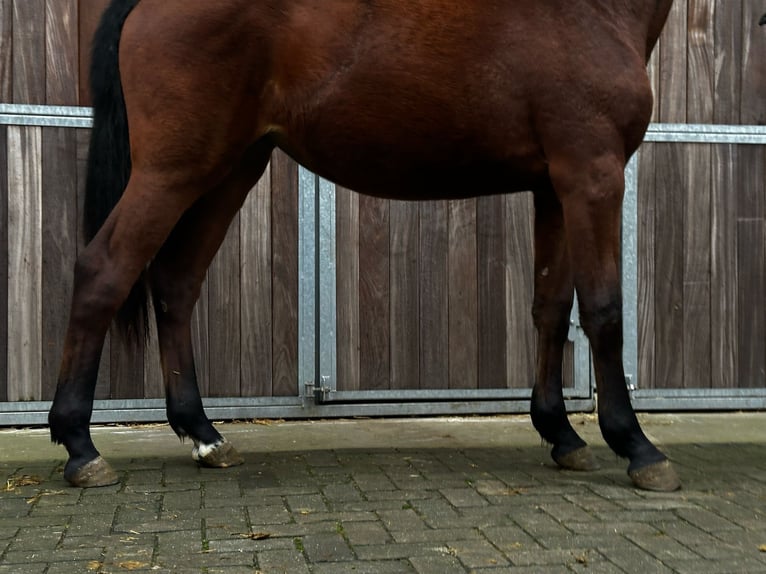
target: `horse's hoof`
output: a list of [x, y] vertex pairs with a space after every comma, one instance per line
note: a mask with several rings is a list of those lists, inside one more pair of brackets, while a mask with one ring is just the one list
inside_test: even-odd
[[644, 490], [664, 492], [671, 492], [681, 488], [681, 482], [672, 464], [667, 460], [663, 460], [628, 473], [634, 485], [639, 488]]
[[65, 473], [65, 478], [73, 487], [88, 488], [100, 487], [113, 485], [119, 482], [119, 478], [117, 474], [109, 464], [100, 456], [94, 459], [70, 474]]
[[589, 446], [586, 445], [573, 451], [571, 451], [563, 455], [552, 454], [554, 461], [563, 469], [578, 471], [592, 471], [597, 470], [601, 467], [596, 460]]
[[213, 468], [225, 468], [240, 465], [244, 463], [244, 459], [232, 445], [227, 440], [223, 439], [211, 445], [196, 444], [192, 453], [192, 458], [202, 466]]

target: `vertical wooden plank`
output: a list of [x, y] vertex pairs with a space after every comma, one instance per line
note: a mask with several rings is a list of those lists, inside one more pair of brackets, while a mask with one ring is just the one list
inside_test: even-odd
[[389, 268], [390, 262], [389, 201], [363, 196], [359, 196], [359, 276], [360, 280], [359, 293], [360, 323], [359, 331], [360, 349], [360, 387], [364, 389], [377, 390], [390, 388], [390, 283]]
[[149, 325], [147, 341], [143, 349], [143, 389], [142, 398], [161, 398], [165, 396], [164, 387], [164, 380], [162, 370], [158, 338], [158, 331], [155, 316], [154, 303], [151, 296], [148, 301], [148, 307]]
[[683, 381], [683, 343], [684, 339], [683, 320], [683, 247], [684, 195], [688, 185], [682, 146], [675, 144], [655, 144], [656, 156], [656, 192], [655, 233], [656, 241], [655, 256], [655, 367], [654, 388], [679, 388]]
[[191, 324], [192, 338], [192, 344], [195, 362], [195, 370], [198, 387], [202, 396], [206, 397], [210, 396], [210, 384], [209, 361], [210, 351], [209, 347], [208, 318], [208, 309], [209, 293], [207, 277], [203, 282], [198, 300], [193, 311]]
[[478, 287], [477, 264], [477, 199], [451, 201], [449, 205], [449, 319], [449, 388], [460, 388], [473, 389], [478, 387]]
[[478, 382], [480, 388], [506, 388], [507, 358], [506, 354], [507, 327], [505, 271], [505, 257], [506, 223], [503, 197], [498, 196], [479, 198], [477, 203], [478, 253], [479, 319], [479, 367]]
[[418, 366], [420, 359], [420, 339], [419, 326], [420, 322], [419, 271], [419, 206], [414, 202], [392, 201], [389, 203], [390, 249], [390, 387], [394, 389], [415, 389], [419, 388], [421, 374]]
[[8, 343], [8, 400], [40, 400], [41, 396], [42, 306], [42, 180], [41, 165], [42, 129], [38, 127], [14, 127], [8, 127], [8, 173], [9, 185], [8, 208], [8, 234], [9, 252], [8, 275], [8, 332], [13, 334]]
[[766, 91], [766, 71], [763, 64], [763, 56], [766, 51], [766, 35], [763, 29], [758, 26], [758, 20], [763, 15], [764, 9], [763, 2], [758, 0], [743, 0], [742, 20], [742, 69], [740, 122], [744, 125], [766, 125], [766, 101], [763, 96]]
[[449, 248], [448, 203], [443, 201], [429, 201], [420, 203], [420, 226], [419, 230], [420, 258], [420, 388], [429, 389], [442, 389], [448, 387], [449, 377], [448, 262]]
[[536, 334], [531, 313], [534, 289], [534, 263], [533, 259], [534, 241], [533, 223], [534, 211], [532, 195], [528, 193], [506, 196], [507, 239], [505, 243], [507, 248], [506, 305], [508, 335], [507, 340], [507, 386], [514, 388], [530, 388], [534, 385], [536, 348]]
[[359, 390], [360, 382], [360, 316], [359, 299], [360, 295], [359, 258], [360, 237], [359, 222], [359, 197], [355, 192], [341, 187], [336, 187], [336, 212], [337, 304], [337, 389], [342, 390]]
[[[76, 136], [77, 193], [77, 220], [76, 227], [77, 237], [76, 246], [78, 255], [85, 246], [86, 242], [84, 227], [83, 223], [84, 215], [85, 187], [87, 168], [88, 149], [90, 138], [90, 130], [82, 129], [75, 130]], [[95, 393], [95, 399], [108, 399], [111, 395], [111, 333], [106, 336], [101, 358]], [[73, 274], [73, 267], [69, 272], [70, 278]], [[68, 315], [69, 308], [68, 304], [66, 310]]]
[[15, 103], [32, 104], [41, 104], [45, 103], [45, 7], [45, 0], [15, 0], [13, 4], [13, 98]]
[[659, 120], [663, 122], [686, 122], [687, 66], [687, 0], [674, 2], [662, 34], [659, 48], [660, 70], [660, 83], [661, 97], [659, 103]]
[[64, 128], [44, 128], [42, 135], [42, 317], [43, 333], [42, 360], [42, 399], [51, 400], [55, 391], [73, 290], [73, 271], [77, 247], [77, 142], [75, 130]]
[[209, 360], [210, 382], [209, 395], [215, 397], [240, 397], [240, 322], [240, 217], [238, 213], [233, 220], [222, 244], [208, 270], [209, 305], [208, 326], [210, 353]]
[[13, 5], [13, 0], [0, 0], [0, 102], [10, 103], [13, 98]]
[[45, 55], [46, 91], [46, 103], [53, 105], [77, 105], [78, 101], [79, 74], [78, 69], [78, 9], [77, 0], [45, 0], [46, 51]]
[[656, 309], [655, 301], [656, 249], [656, 238], [655, 223], [657, 218], [656, 207], [657, 183], [655, 177], [655, 144], [644, 144], [639, 152], [638, 163], [638, 290], [638, 388], [653, 388], [655, 384], [655, 371], [656, 355], [655, 351]]
[[110, 374], [110, 390], [108, 398], [117, 399], [138, 399], [143, 398], [144, 386], [144, 358], [143, 349], [126, 340], [116, 327], [112, 326], [110, 330], [110, 344], [109, 348], [110, 358], [109, 364]]
[[660, 38], [651, 55], [647, 67], [647, 72], [654, 97], [654, 102], [651, 119], [651, 122], [658, 122], [660, 117], [661, 83], [661, 72], [660, 67], [662, 38]]
[[272, 396], [272, 327], [271, 304], [272, 294], [271, 283], [272, 277], [271, 254], [271, 169], [268, 165], [260, 180], [251, 192], [241, 211], [241, 275], [242, 291], [241, 302], [242, 396]]
[[764, 353], [764, 341], [766, 341], [766, 324], [764, 320], [763, 302], [766, 294], [766, 227], [763, 220], [758, 218], [744, 219], [739, 220], [737, 227], [738, 239], [737, 245], [738, 281], [738, 343], [737, 347], [738, 367], [737, 380], [739, 388], [766, 388], [766, 353]]
[[[684, 332], [689, 335], [684, 338], [684, 376], [683, 387], [688, 388], [709, 388], [711, 384], [711, 309], [710, 294], [711, 228], [711, 207], [712, 149], [709, 144], [686, 146], [688, 184], [685, 190], [684, 255]], [[712, 123], [714, 116], [715, 70], [714, 62], [715, 58], [714, 3], [707, 0], [689, 0], [687, 39], [688, 52], [687, 71], [689, 86], [687, 93], [687, 120], [692, 123]]]
[[273, 276], [272, 292], [273, 302], [273, 391], [275, 396], [296, 396], [298, 385], [298, 185], [297, 164], [282, 152], [275, 152], [272, 161], [272, 234], [273, 256], [272, 264]]
[[743, 62], [742, 55], [742, 2], [733, 2], [729, 0], [715, 0], [715, 25], [714, 29], [715, 63], [715, 77], [714, 122], [720, 124], [739, 124], [741, 104], [741, 86]]
[[8, 400], [8, 317], [8, 224], [9, 173], [8, 168], [8, 130], [6, 126], [0, 124], [0, 403]]
[[683, 388], [707, 388], [711, 386], [711, 312], [710, 289], [711, 233], [711, 148], [708, 144], [685, 145], [686, 172], [688, 176], [685, 189], [679, 191], [685, 194], [683, 253], [683, 317], [684, 329], [683, 352]]
[[736, 202], [737, 178], [737, 169], [741, 161], [736, 145], [716, 145], [713, 150], [713, 171], [711, 197], [712, 206], [711, 235], [711, 378], [713, 387], [722, 388], [733, 388], [737, 386], [736, 371], [737, 319], [738, 315], [737, 302], [738, 277], [737, 268], [737, 207]]
[[79, 104], [85, 106], [90, 105], [91, 101], [89, 91], [89, 71], [90, 67], [92, 39], [102, 15], [110, 0], [78, 0], [79, 6], [78, 14], [79, 18], [79, 60], [78, 65], [79, 71], [78, 75], [79, 85]]

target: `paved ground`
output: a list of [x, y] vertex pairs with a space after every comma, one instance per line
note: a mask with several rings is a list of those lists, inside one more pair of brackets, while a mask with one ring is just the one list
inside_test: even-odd
[[658, 415], [642, 417], [647, 431], [672, 456], [684, 481], [684, 490], [673, 494], [651, 494], [631, 489], [623, 464], [604, 448], [593, 416], [574, 418], [595, 449], [604, 469], [587, 475], [556, 470], [526, 417], [409, 419], [221, 425], [246, 458], [246, 466], [221, 471], [197, 468], [190, 458], [190, 445], [180, 445], [167, 426], [96, 429], [96, 443], [122, 476], [118, 486], [89, 490], [68, 488], [61, 477], [64, 449], [50, 445], [45, 430], [0, 431], [0, 573], [150, 572], [370, 574], [527, 573], [668, 573], [766, 572], [766, 414]]

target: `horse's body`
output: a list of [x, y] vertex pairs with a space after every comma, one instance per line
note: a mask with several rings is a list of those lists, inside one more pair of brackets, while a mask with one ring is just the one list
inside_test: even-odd
[[610, 447], [631, 461], [629, 472], [639, 487], [668, 490], [679, 487], [673, 468], [641, 431], [630, 404], [621, 363], [621, 310], [619, 278], [619, 225], [625, 163], [643, 139], [653, 102], [645, 66], [673, 0], [216, 0], [115, 0], [107, 11], [95, 40], [92, 76], [95, 116], [87, 195], [94, 238], [78, 261], [72, 310], [57, 393], [50, 415], [52, 437], [70, 452], [65, 475], [74, 485], [95, 486], [116, 481], [116, 475], [97, 453], [88, 430], [99, 357], [108, 325], [125, 300], [141, 303], [140, 292], [131, 289], [148, 262], [167, 392], [168, 419], [177, 433], [195, 440], [195, 455], [205, 464], [224, 467], [242, 460], [205, 418], [198, 392], [191, 349], [190, 318], [206, 270], [225, 235], [226, 229], [277, 146], [322, 176], [363, 193], [399, 199], [437, 199], [531, 190], [535, 197], [535, 300], [533, 313], [539, 337], [539, 356], [532, 405], [533, 421], [561, 466], [583, 470], [595, 466], [587, 446], [567, 422], [561, 388], [561, 361], [575, 285], [596, 368], [601, 428]]

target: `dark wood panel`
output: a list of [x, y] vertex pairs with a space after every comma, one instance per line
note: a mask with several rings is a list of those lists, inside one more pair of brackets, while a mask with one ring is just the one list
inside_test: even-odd
[[43, 242], [42, 246], [43, 268], [42, 287], [43, 291], [42, 304], [43, 337], [42, 358], [42, 398], [50, 401], [54, 395], [73, 289], [73, 271], [76, 253], [77, 234], [77, 136], [75, 130], [64, 128], [45, 128], [43, 132], [42, 167], [42, 197], [43, 205], [42, 222]]
[[91, 101], [89, 91], [89, 74], [91, 54], [91, 47], [93, 36], [96, 30], [102, 14], [110, 0], [79, 0], [79, 55], [78, 62], [79, 72], [78, 76], [79, 84], [79, 101], [80, 105], [90, 105]]
[[449, 319], [448, 266], [449, 244], [448, 203], [443, 201], [420, 203], [420, 279], [419, 283], [420, 297], [420, 389], [446, 388], [449, 383]]
[[13, 88], [12, 84], [13, 72], [13, 0], [0, 0], [0, 102], [11, 102], [13, 98]]
[[687, 102], [687, 121], [691, 123], [712, 123], [715, 98], [715, 3], [708, 0], [688, 0], [687, 51], [687, 77], [688, 87], [686, 96]]
[[7, 361], [8, 357], [8, 277], [7, 273], [8, 265], [8, 195], [9, 191], [8, 178], [8, 158], [7, 127], [0, 125], [0, 269], [3, 273], [0, 273], [0, 401], [8, 401]]
[[210, 354], [208, 320], [209, 314], [208, 309], [209, 293], [207, 277], [201, 288], [200, 295], [193, 312], [191, 322], [192, 344], [195, 362], [195, 370], [198, 387], [202, 396], [205, 397], [210, 396], [210, 382], [209, 359]]
[[737, 223], [738, 247], [737, 263], [738, 267], [738, 343], [737, 347], [738, 365], [737, 381], [740, 388], [766, 388], [766, 354], [763, 349], [766, 339], [766, 322], [764, 322], [764, 301], [766, 297], [766, 227], [762, 219], [742, 219]]
[[273, 282], [272, 286], [273, 318], [273, 390], [274, 396], [296, 396], [298, 384], [298, 187], [297, 164], [282, 152], [276, 152], [272, 159], [272, 249]]
[[655, 144], [645, 144], [638, 155], [638, 230], [637, 245], [638, 257], [637, 261], [638, 285], [638, 383], [639, 388], [650, 388], [654, 386], [655, 377], [654, 366], [656, 358], [655, 349], [656, 310], [655, 305], [655, 266], [656, 250], [655, 246], [656, 196], [655, 161]]
[[732, 388], [738, 386], [736, 378], [737, 304], [737, 260], [736, 191], [738, 187], [738, 176], [737, 167], [740, 161], [737, 146], [726, 146], [718, 145], [713, 148], [712, 164], [713, 168], [711, 195], [711, 346], [711, 376], [712, 386], [718, 388]]
[[757, 22], [764, 12], [764, 5], [762, 0], [743, 0], [742, 43], [743, 41], [740, 122], [744, 125], [766, 125], [766, 104], [763, 97], [766, 92], [766, 68], [764, 64], [764, 53], [766, 53], [766, 35], [763, 28], [757, 27]]
[[46, 38], [45, 66], [46, 82], [46, 103], [53, 105], [78, 105], [79, 80], [78, 59], [79, 52], [78, 39], [78, 0], [46, 0], [45, 6]]
[[240, 396], [240, 338], [240, 217], [238, 213], [231, 224], [223, 243], [208, 269], [207, 277], [209, 293], [208, 307], [209, 365], [210, 380], [209, 395], [215, 397]]
[[109, 367], [110, 371], [110, 390], [108, 398], [117, 399], [126, 399], [143, 398], [144, 392], [144, 357], [143, 350], [140, 346], [136, 346], [130, 341], [124, 338], [114, 326], [110, 329], [110, 345], [109, 349], [110, 357]]
[[359, 359], [360, 341], [359, 318], [359, 287], [360, 283], [359, 270], [359, 196], [353, 191], [338, 186], [336, 193], [336, 244], [337, 266], [337, 389], [342, 390], [358, 390], [360, 383], [360, 368]]
[[272, 315], [271, 308], [272, 290], [271, 285], [272, 273], [271, 256], [272, 250], [271, 235], [271, 172], [268, 166], [261, 179], [251, 192], [241, 211], [241, 347], [242, 351], [241, 364], [242, 372], [241, 391], [243, 396], [272, 396]]
[[687, 66], [687, 51], [686, 47], [687, 31], [687, 2], [674, 2], [662, 35], [662, 40], [659, 48], [660, 82], [660, 92], [658, 101], [659, 121], [666, 122], [686, 122], [686, 104], [687, 82], [686, 72]]
[[477, 201], [473, 199], [450, 202], [449, 223], [449, 362], [449, 388], [464, 388], [471, 389], [478, 387], [478, 288], [477, 251]]
[[683, 383], [683, 268], [684, 192], [688, 183], [684, 173], [683, 149], [678, 144], [656, 144], [656, 202], [655, 235], [656, 239], [655, 282], [655, 310], [656, 316], [655, 347], [655, 371], [654, 386], [658, 388], [680, 388]]
[[514, 388], [530, 388], [534, 383], [536, 346], [537, 339], [531, 313], [534, 290], [534, 268], [533, 255], [534, 247], [533, 232], [534, 226], [533, 222], [534, 212], [532, 195], [525, 193], [508, 196], [506, 200], [508, 281], [506, 298], [508, 330], [508, 386]]
[[505, 252], [506, 228], [504, 199], [500, 196], [478, 198], [477, 212], [479, 236], [477, 242], [478, 249], [479, 335], [479, 357], [478, 382], [480, 388], [506, 388], [507, 369], [506, 356], [507, 319], [506, 314]]
[[360, 387], [364, 389], [382, 390], [390, 388], [390, 284], [389, 267], [390, 261], [389, 202], [365, 196], [359, 196], [359, 259], [360, 263], [359, 276], [360, 280], [359, 293], [360, 324], [359, 331], [360, 353]]
[[421, 374], [418, 368], [421, 348], [419, 327], [420, 321], [419, 273], [420, 256], [419, 251], [419, 208], [417, 203], [397, 201], [390, 201], [389, 205], [390, 259], [390, 387], [394, 389], [417, 389], [420, 385]]
[[715, 18], [714, 39], [716, 68], [715, 89], [714, 123], [722, 124], [738, 124], [740, 119], [741, 102], [742, 58], [742, 2], [729, 0], [715, 0]]
[[44, 104], [46, 97], [45, 66], [45, 0], [18, 0], [13, 3], [13, 99], [15, 103], [26, 104]]
[[[686, 172], [685, 191], [684, 237], [683, 249], [684, 263], [683, 279], [684, 323], [684, 387], [707, 388], [711, 383], [710, 347], [711, 341], [710, 306], [711, 216], [711, 167], [712, 151], [710, 145], [687, 145], [685, 149]], [[704, 111], [712, 118], [712, 109]]]

